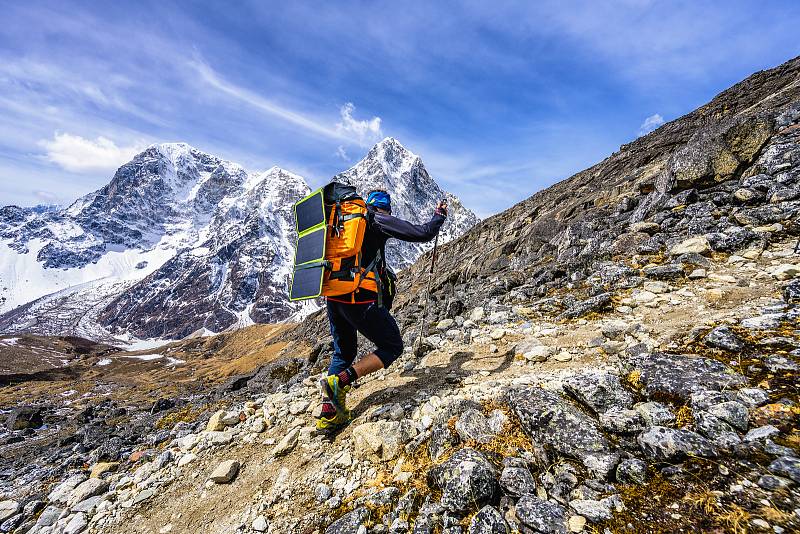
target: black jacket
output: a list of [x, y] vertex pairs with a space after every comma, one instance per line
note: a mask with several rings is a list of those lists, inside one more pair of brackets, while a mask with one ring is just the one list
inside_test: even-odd
[[[427, 242], [431, 240], [437, 235], [445, 221], [445, 216], [436, 211], [429, 223], [415, 224], [387, 214], [379, 213], [369, 208], [368, 224], [362, 247], [362, 266], [368, 266], [374, 261], [379, 250], [384, 261], [378, 268], [382, 271], [385, 267], [385, 246], [388, 239], [395, 238], [409, 242]], [[355, 292], [355, 301], [360, 303], [375, 301], [376, 295], [372, 290], [360, 289]], [[344, 302], [351, 302], [350, 295], [342, 295], [328, 300]]]

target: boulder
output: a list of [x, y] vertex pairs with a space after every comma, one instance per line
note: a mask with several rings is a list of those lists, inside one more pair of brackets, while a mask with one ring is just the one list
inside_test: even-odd
[[677, 256], [683, 254], [695, 253], [696, 254], [709, 254], [711, 251], [711, 247], [707, 238], [702, 236], [697, 237], [693, 237], [685, 240], [680, 243], [673, 246], [670, 250], [670, 255]]
[[614, 468], [618, 461], [618, 457], [594, 420], [555, 393], [536, 387], [522, 387], [513, 389], [509, 392], [509, 404], [521, 423], [524, 432], [536, 442], [548, 444], [561, 454], [577, 459], [598, 476], [605, 478]]
[[20, 508], [20, 504], [16, 501], [12, 500], [4, 500], [0, 502], [0, 522], [4, 521], [13, 516], [18, 512]]
[[634, 409], [612, 408], [599, 415], [600, 424], [603, 428], [615, 433], [622, 434], [637, 434], [645, 428], [645, 422], [640, 412]]
[[225, 411], [217, 411], [212, 415], [207, 423], [206, 427], [206, 431], [221, 431], [225, 430], [226, 426], [222, 420], [225, 415]]
[[44, 424], [43, 417], [44, 411], [42, 407], [26, 406], [22, 406], [13, 409], [7, 419], [6, 425], [9, 430], [22, 430], [30, 428], [39, 428]]
[[489, 426], [487, 418], [477, 409], [472, 408], [464, 412], [458, 419], [455, 424], [455, 429], [462, 440], [466, 442], [472, 440], [482, 443], [488, 443], [493, 439], [494, 435]]
[[800, 484], [800, 458], [788, 456], [784, 456], [773, 461], [768, 468], [771, 472], [778, 474], [791, 479], [796, 483]]
[[483, 504], [491, 500], [497, 489], [497, 474], [496, 470], [483, 454], [471, 448], [462, 448], [446, 461], [440, 465], [433, 468], [428, 472], [428, 483], [442, 491], [441, 505], [447, 510], [456, 513], [464, 514], [472, 510], [474, 506]]
[[511, 530], [500, 512], [492, 506], [487, 505], [480, 509], [470, 522], [468, 529], [468, 534], [507, 534]]
[[746, 379], [721, 362], [711, 359], [686, 355], [678, 355], [662, 353], [656, 353], [650, 354], [644, 353], [631, 358], [630, 363], [640, 373], [639, 380], [644, 386], [644, 391], [649, 398], [671, 400], [687, 401], [693, 392], [703, 390], [721, 390], [733, 388], [746, 384]]
[[109, 487], [109, 482], [105, 480], [95, 478], [91, 478], [81, 483], [71, 492], [67, 501], [68, 506], [72, 506], [89, 498], [104, 493]]
[[668, 264], [664, 265], [654, 266], [643, 269], [643, 273], [646, 277], [657, 280], [675, 280], [685, 278], [685, 273], [682, 264]]
[[733, 332], [729, 326], [725, 325], [721, 325], [714, 328], [705, 336], [704, 341], [705, 344], [713, 348], [717, 348], [732, 352], [738, 352], [745, 348], [745, 343]]
[[599, 311], [607, 307], [611, 303], [612, 293], [602, 293], [581, 301], [577, 302], [559, 316], [559, 319], [573, 319], [590, 312]]
[[297, 443], [300, 432], [300, 427], [295, 427], [286, 434], [272, 450], [272, 455], [276, 457], [284, 456], [293, 450]]
[[536, 484], [533, 476], [527, 468], [522, 467], [508, 466], [503, 469], [499, 481], [501, 487], [505, 493], [517, 497], [524, 495], [536, 495]]
[[409, 421], [388, 421], [383, 420], [364, 423], [355, 427], [352, 432], [356, 455], [362, 458], [371, 458], [383, 461], [388, 461], [397, 457], [405, 444], [415, 437], [416, 431]]
[[670, 424], [675, 421], [675, 416], [671, 409], [668, 405], [653, 401], [635, 404], [634, 409], [641, 415], [646, 426], [665, 426]]
[[240, 469], [240, 463], [235, 460], [227, 460], [220, 463], [214, 470], [209, 477], [210, 480], [217, 484], [225, 484], [229, 483], [235, 479]]
[[73, 515], [64, 528], [63, 534], [77, 534], [84, 531], [88, 525], [86, 514], [81, 512]]
[[325, 534], [355, 534], [360, 532], [360, 528], [366, 524], [370, 516], [369, 510], [365, 507], [361, 506], [347, 513], [329, 525], [325, 530]]
[[800, 303], [800, 279], [796, 279], [786, 285], [783, 290], [783, 296], [784, 300], [788, 303]]
[[733, 427], [743, 432], [747, 431], [748, 425], [748, 411], [745, 405], [736, 401], [727, 401], [710, 406], [707, 410], [709, 413], [731, 425]]
[[620, 409], [629, 408], [633, 403], [633, 395], [621, 383], [618, 376], [605, 372], [594, 372], [576, 375], [565, 380], [563, 386], [565, 391], [595, 413], [603, 413], [613, 408]]
[[567, 531], [566, 520], [566, 510], [557, 504], [549, 501], [542, 500], [535, 496], [525, 495], [516, 503], [516, 516], [522, 523], [538, 532], [545, 534], [565, 534]]
[[641, 449], [651, 460], [666, 462], [683, 459], [688, 456], [711, 457], [717, 457], [717, 448], [705, 438], [694, 432], [687, 430], [653, 426], [638, 436], [637, 440]]
[[617, 481], [626, 484], [645, 484], [648, 478], [647, 464], [639, 459], [634, 458], [621, 461], [617, 467], [616, 472], [616, 477]]
[[726, 449], [731, 449], [740, 443], [741, 439], [732, 427], [724, 421], [707, 412], [701, 411], [694, 413], [695, 426], [698, 431], [712, 440], [717, 445]]
[[800, 264], [781, 264], [771, 270], [770, 274], [775, 278], [779, 280], [787, 280], [798, 277], [800, 274]]
[[39, 516], [37, 520], [36, 525], [41, 527], [50, 526], [56, 523], [56, 522], [62, 514], [64, 510], [58, 507], [50, 505], [46, 507]]

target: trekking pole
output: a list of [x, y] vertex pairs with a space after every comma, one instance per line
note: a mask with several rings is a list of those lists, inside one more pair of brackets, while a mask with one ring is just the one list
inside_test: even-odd
[[[420, 346], [423, 337], [427, 313], [428, 305], [430, 297], [430, 292], [433, 274], [437, 255], [438, 241], [438, 232], [434, 241], [434, 245], [431, 260], [425, 294], [425, 301], [423, 307], [423, 312], [422, 319], [420, 323], [418, 336], [415, 343], [414, 352], [415, 356]], [[446, 206], [446, 200], [444, 201]]]

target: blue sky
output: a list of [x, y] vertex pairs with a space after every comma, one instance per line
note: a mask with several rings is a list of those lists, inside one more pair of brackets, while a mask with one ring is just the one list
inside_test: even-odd
[[0, 204], [66, 203], [109, 182], [115, 168], [138, 150], [154, 142], [183, 141], [258, 171], [276, 164], [302, 175], [314, 186], [355, 163], [380, 137], [393, 136], [421, 156], [433, 177], [483, 217], [502, 210], [527, 196], [596, 162], [649, 129], [685, 114], [751, 73], [777, 65], [800, 54], [800, 2], [696, 2], [631, 0], [614, 2], [494, 2], [264, 2], [1, 2], [5, 21], [0, 29]]

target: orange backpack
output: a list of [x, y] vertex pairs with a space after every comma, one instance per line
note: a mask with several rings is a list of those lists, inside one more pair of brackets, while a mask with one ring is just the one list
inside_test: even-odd
[[375, 260], [365, 267], [362, 262], [362, 246], [368, 222], [368, 211], [364, 199], [359, 196], [353, 186], [332, 182], [295, 204], [295, 214], [298, 236], [290, 296], [290, 300], [300, 300], [324, 296], [336, 297], [351, 294], [351, 301], [355, 301], [354, 293], [361, 288], [376, 292], [380, 297], [382, 288], [378, 270], [382, 259], [379, 251]]

